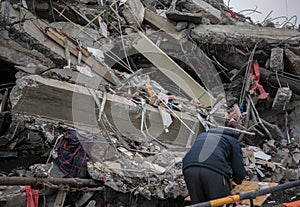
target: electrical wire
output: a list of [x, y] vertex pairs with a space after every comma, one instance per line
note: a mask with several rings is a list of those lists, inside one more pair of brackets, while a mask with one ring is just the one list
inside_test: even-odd
[[[109, 50], [109, 48], [102, 44], [96, 39], [89, 34], [89, 33], [84, 30], [83, 29], [83, 33], [85, 33], [88, 37], [92, 39], [96, 42], [100, 44], [103, 48], [108, 49], [111, 54], [112, 55], [108, 55], [108, 53], [106, 53], [107, 56], [116, 62], [117, 62], [121, 65], [126, 69], [131, 72], [130, 69], [131, 68], [128, 68], [125, 62], [121, 59], [120, 59], [118, 55], [113, 52]], [[55, 12], [56, 11], [58, 13], [65, 19], [79, 29], [81, 29], [81, 27], [73, 22], [63, 14], [55, 8], [53, 8]]]
[[254, 9], [245, 9], [238, 12], [236, 13], [240, 14], [244, 12], [251, 12], [246, 14], [244, 15], [249, 15], [255, 13], [263, 14], [261, 13], [263, 12], [257, 11], [257, 7], [258, 8], [256, 5]]
[[262, 40], [259, 40], [255, 45], [252, 51], [248, 60], [245, 74], [242, 87], [239, 103], [240, 107], [243, 103], [245, 98], [246, 91], [246, 87], [248, 80], [248, 75], [251, 67], [251, 63], [252, 63], [255, 52], [258, 45]]
[[122, 31], [120, 20], [120, 17], [117, 11], [117, 6], [115, 3], [115, 8], [116, 6], [115, 10], [111, 7], [113, 6], [110, 6], [111, 10], [117, 15], [118, 19], [119, 31], [120, 29], [119, 33], [120, 32], [121, 41], [125, 57], [129, 70], [133, 73], [133, 69], [132, 71], [128, 58], [124, 42]]

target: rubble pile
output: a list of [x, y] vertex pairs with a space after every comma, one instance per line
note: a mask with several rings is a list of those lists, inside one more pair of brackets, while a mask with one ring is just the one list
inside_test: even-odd
[[[102, 188], [74, 189], [70, 191], [57, 185], [47, 183], [48, 189], [40, 189], [40, 197], [46, 205], [65, 206], [68, 201], [76, 202], [76, 206], [162, 206], [167, 205], [183, 206], [188, 195], [181, 169], [181, 160], [198, 134], [212, 127], [232, 127], [241, 133], [240, 139], [249, 181], [258, 181], [282, 183], [299, 179], [300, 145], [300, 127], [299, 123], [300, 103], [300, 33], [296, 28], [286, 24], [280, 28], [274, 26], [253, 23], [250, 18], [237, 13], [226, 6], [222, 0], [183, 0], [179, 1], [153, 0], [132, 0], [118, 1], [114, 0], [44, 1], [6, 1], [0, 1], [0, 71], [1, 75], [0, 92], [0, 155], [3, 160], [0, 170], [4, 176], [91, 179]], [[279, 203], [299, 199], [299, 187], [276, 196], [271, 195], [267, 200]], [[8, 206], [17, 205], [14, 196], [8, 195], [5, 186], [1, 191], [0, 202]], [[15, 193], [24, 197], [25, 192], [16, 187]], [[72, 144], [61, 144], [68, 139], [72, 139]], [[72, 174], [74, 167], [80, 171]], [[67, 133], [74, 129], [72, 136]]]

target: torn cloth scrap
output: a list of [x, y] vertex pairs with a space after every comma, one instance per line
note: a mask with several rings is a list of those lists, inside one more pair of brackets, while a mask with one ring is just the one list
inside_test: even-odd
[[73, 178], [74, 177], [85, 178], [87, 174], [87, 155], [79, 141], [77, 132], [74, 130], [68, 130], [60, 140], [56, 148], [57, 153], [58, 157], [56, 160], [61, 171], [64, 173], [65, 177]]
[[26, 194], [27, 204], [26, 202], [26, 207], [38, 207], [39, 194], [39, 190], [35, 190], [30, 187], [32, 186], [24, 186]]

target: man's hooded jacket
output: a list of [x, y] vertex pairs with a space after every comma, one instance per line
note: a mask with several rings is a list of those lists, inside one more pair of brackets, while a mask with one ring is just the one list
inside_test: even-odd
[[241, 149], [239, 141], [238, 142], [239, 133], [233, 130], [220, 128], [211, 128], [208, 132], [200, 134], [196, 139], [194, 143], [189, 151], [183, 159], [183, 171], [187, 168], [191, 166], [198, 166], [208, 168], [225, 176], [225, 177], [229, 182], [232, 178], [235, 183], [240, 184], [245, 177], [246, 173], [245, 171]]

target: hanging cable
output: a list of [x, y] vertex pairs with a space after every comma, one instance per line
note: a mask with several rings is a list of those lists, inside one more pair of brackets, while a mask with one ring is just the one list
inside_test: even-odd
[[[116, 62], [117, 62], [121, 65], [126, 69], [131, 72], [130, 69], [131, 68], [128, 68], [125, 62], [121, 59], [120, 59], [118, 55], [111, 51], [107, 51], [112, 54], [110, 56], [107, 52], [106, 54], [107, 56]], [[76, 24], [69, 19], [63, 14], [55, 8], [53, 8], [55, 12], [56, 11], [59, 14], [65, 19], [79, 29], [81, 29], [81, 27]], [[84, 30], [83, 29], [83, 33], [85, 33], [88, 37], [92, 39], [96, 42], [100, 44], [100, 42], [89, 34], [89, 33]], [[104, 45], [102, 45], [103, 48], [108, 49], [110, 49]]]
[[242, 87], [239, 103], [240, 107], [242, 105], [245, 98], [246, 90], [246, 88], [249, 76], [248, 76], [251, 66], [255, 52], [258, 45], [262, 40], [259, 40], [255, 45], [252, 51], [248, 60], [245, 74]]
[[128, 67], [133, 74], [133, 71], [132, 70], [128, 59], [126, 50], [123, 37], [121, 24], [120, 21], [120, 17], [117, 11], [117, 6], [115, 3], [115, 10], [111, 7], [113, 6], [110, 6], [111, 10], [117, 15], [118, 19], [119, 30], [122, 44], [123, 49], [126, 60]]

